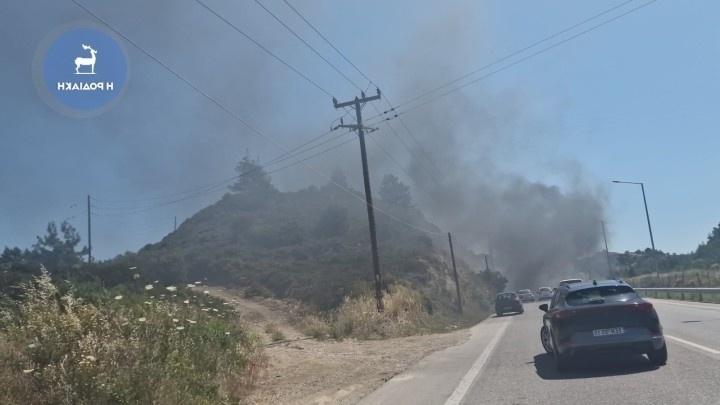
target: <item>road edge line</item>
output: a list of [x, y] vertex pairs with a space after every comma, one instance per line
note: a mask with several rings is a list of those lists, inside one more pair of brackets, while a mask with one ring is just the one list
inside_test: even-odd
[[458, 385], [447, 400], [445, 401], [444, 405], [457, 405], [463, 400], [472, 383], [480, 372], [488, 358], [507, 328], [510, 322], [514, 318], [506, 318], [507, 320], [501, 327], [495, 336], [488, 344], [472, 365], [471, 367], [461, 380]]
[[720, 355], [720, 350], [716, 350], [699, 344], [695, 343], [676, 337], [668, 335], [664, 335], [665, 338], [670, 338], [670, 339], [680, 343], [686, 345], [693, 347], [697, 349], [703, 350], [716, 355]]

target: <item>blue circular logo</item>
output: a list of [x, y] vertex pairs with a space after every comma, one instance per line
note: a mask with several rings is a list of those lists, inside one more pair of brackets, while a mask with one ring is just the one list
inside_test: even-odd
[[76, 25], [72, 27], [61, 28], [50, 34], [39, 48], [33, 66], [34, 80], [42, 97], [50, 106], [64, 114], [72, 116], [92, 116], [105, 111], [113, 106], [123, 93], [127, 83], [128, 65], [124, 50], [111, 34], [99, 28]]

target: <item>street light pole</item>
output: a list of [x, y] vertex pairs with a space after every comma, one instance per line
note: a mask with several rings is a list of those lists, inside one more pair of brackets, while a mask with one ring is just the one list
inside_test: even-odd
[[632, 182], [613, 180], [612, 183], [631, 184], [640, 185], [641, 187], [643, 197], [644, 205], [649, 232], [651, 243], [653, 264], [655, 268], [656, 272], [656, 276], [659, 277], [659, 273], [657, 265], [656, 252], [654, 242], [649, 214], [644, 188], [644, 184], [641, 182]]
[[644, 189], [644, 185], [642, 182], [640, 183], [643, 197], [644, 204], [649, 231], [651, 242], [651, 244], [653, 252], [655, 252], [655, 248], [653, 236], [649, 214], [647, 206], [646, 198]]
[[606, 235], [605, 229], [604, 220], [601, 220], [601, 222], [603, 233], [606, 254], [609, 273], [608, 274], [608, 278], [612, 277], [612, 270], [611, 266], [609, 253]]

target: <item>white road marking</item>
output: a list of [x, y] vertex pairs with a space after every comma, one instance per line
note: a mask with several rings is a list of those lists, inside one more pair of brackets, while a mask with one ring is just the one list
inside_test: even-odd
[[668, 335], [664, 335], [664, 337], [678, 342], [682, 344], [696, 348], [711, 353], [711, 354], [720, 355], [720, 350], [717, 350], [701, 345], [676, 337]]
[[720, 310], [720, 305], [714, 306], [697, 305], [687, 304], [669, 301], [670, 300], [656, 299], [650, 299], [651, 302], [656, 302], [662, 304], [664, 304], [694, 308], [717, 310]]
[[506, 320], [495, 336], [489, 343], [480, 355], [475, 361], [467, 373], [463, 377], [458, 385], [450, 396], [443, 405], [458, 405], [462, 400], [489, 357], [494, 348], [504, 333], [507, 327], [513, 318], [505, 318]]

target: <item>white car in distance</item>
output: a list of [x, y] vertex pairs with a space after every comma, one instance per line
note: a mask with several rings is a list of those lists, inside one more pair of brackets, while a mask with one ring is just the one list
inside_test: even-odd
[[552, 299], [553, 293], [553, 289], [550, 287], [540, 287], [537, 291], [537, 295], [538, 301]]

